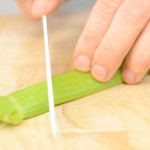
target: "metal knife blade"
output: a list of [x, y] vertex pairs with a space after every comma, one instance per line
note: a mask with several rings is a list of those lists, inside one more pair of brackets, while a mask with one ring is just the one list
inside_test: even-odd
[[52, 136], [55, 137], [56, 137], [57, 132], [56, 121], [56, 116], [55, 109], [54, 100], [53, 89], [52, 80], [51, 65], [50, 51], [48, 41], [49, 41], [48, 38], [48, 34], [47, 21], [47, 17], [45, 15], [42, 17], [43, 27], [44, 37], [45, 53], [46, 70], [47, 86], [48, 90], [48, 94], [49, 108], [50, 121], [51, 127]]

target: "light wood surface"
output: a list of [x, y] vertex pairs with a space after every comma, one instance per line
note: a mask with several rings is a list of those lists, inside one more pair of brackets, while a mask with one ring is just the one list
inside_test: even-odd
[[[49, 117], [48, 113], [42, 115], [31, 119], [25, 120], [20, 126], [13, 126], [2, 123], [0, 125], [0, 150], [48, 150], [52, 149], [65, 150], [134, 150], [150, 150], [150, 78], [148, 75], [140, 85], [121, 85], [116, 87], [60, 106], [56, 107], [58, 128], [61, 133], [59, 138], [56, 139], [56, 141], [52, 139], [49, 124]], [[45, 68], [43, 38], [42, 25], [41, 21], [29, 21], [24, 18], [15, 16], [0, 16], [0, 94], [4, 95], [42, 80], [45, 79]], [[52, 57], [53, 74], [57, 74], [72, 69], [71, 62], [72, 53], [76, 42], [81, 32], [89, 13], [76, 13], [74, 14], [67, 14], [60, 15], [56, 14], [49, 17], [49, 32]]]

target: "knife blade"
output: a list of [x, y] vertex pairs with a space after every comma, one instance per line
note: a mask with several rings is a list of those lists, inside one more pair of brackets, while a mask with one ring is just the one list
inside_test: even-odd
[[56, 115], [55, 110], [54, 99], [53, 88], [52, 81], [51, 62], [50, 51], [49, 46], [48, 33], [47, 22], [47, 18], [45, 14], [42, 18], [43, 25], [44, 41], [45, 51], [45, 55], [46, 71], [47, 85], [48, 93], [49, 109], [49, 113], [50, 121], [52, 136], [55, 137], [56, 137], [57, 133], [56, 120]]

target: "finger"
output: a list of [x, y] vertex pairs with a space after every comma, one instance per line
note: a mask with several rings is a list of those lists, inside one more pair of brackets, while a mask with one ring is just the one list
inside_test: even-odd
[[41, 18], [44, 14], [47, 15], [47, 14], [52, 12], [60, 6], [63, 2], [63, 0], [25, 0], [27, 1], [21, 0], [16, 0], [16, 1], [19, 6], [22, 13], [27, 16], [31, 18], [33, 17], [36, 18]]
[[17, 3], [19, 7], [21, 12], [26, 16], [30, 18], [32, 18], [31, 12], [32, 8], [33, 0], [16, 0], [16, 4]]
[[33, 3], [31, 14], [36, 18], [40, 18], [44, 15], [46, 15], [52, 12], [58, 8], [63, 2], [65, 0], [34, 0]]
[[128, 55], [125, 61], [123, 72], [123, 78], [126, 83], [133, 84], [140, 82], [144, 76], [148, 71], [150, 68], [150, 20], [149, 22], [145, 28], [141, 35], [138, 39], [136, 43]]
[[88, 71], [92, 68], [90, 68], [92, 59], [94, 52], [97, 47], [99, 43], [102, 39], [108, 28], [111, 22], [116, 11], [120, 5], [122, 1], [123, 0], [97, 0], [95, 5], [90, 16], [86, 25], [80, 38], [78, 42], [74, 53], [74, 57], [73, 59], [75, 68], [81, 71]]
[[150, 5], [150, 1], [144, 0], [127, 0], [122, 3], [122, 4], [116, 13], [112, 22], [108, 30], [99, 46], [96, 51], [94, 55], [93, 62], [93, 66], [91, 71], [93, 76], [98, 80], [104, 82], [110, 80], [120, 66], [122, 62], [134, 43], [136, 39], [144, 27], [148, 20], [150, 15], [150, 9], [149, 11]]

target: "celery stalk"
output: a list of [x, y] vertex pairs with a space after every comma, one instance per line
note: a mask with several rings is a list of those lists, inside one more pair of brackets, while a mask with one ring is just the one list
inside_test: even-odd
[[[0, 121], [12, 124], [18, 124], [22, 122], [25, 119], [31, 118], [42, 114], [48, 112], [49, 108], [48, 107], [47, 84], [46, 81], [43, 81], [33, 85], [25, 88], [10, 94], [6, 96], [1, 96], [0, 99]], [[53, 85], [54, 91], [55, 105], [57, 105], [81, 98], [89, 95], [117, 85], [123, 83], [123, 81], [121, 77], [121, 71], [119, 70], [116, 74], [111, 81], [105, 83], [101, 83], [97, 81], [92, 77], [90, 73], [82, 73], [77, 71], [73, 71], [59, 75], [53, 76]]]

